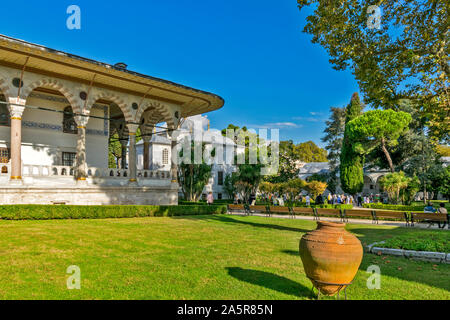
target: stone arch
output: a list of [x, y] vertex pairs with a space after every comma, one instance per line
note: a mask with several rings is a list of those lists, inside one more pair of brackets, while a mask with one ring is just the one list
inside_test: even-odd
[[87, 109], [88, 113], [92, 107], [98, 100], [102, 99], [111, 101], [117, 104], [121, 110], [124, 115], [126, 121], [129, 122], [133, 122], [134, 119], [132, 114], [131, 109], [127, 104], [122, 98], [115, 94], [103, 91], [102, 91], [95, 94], [90, 98], [89, 99], [87, 106], [88, 110]]
[[175, 128], [174, 116], [171, 114], [169, 108], [167, 108], [164, 104], [157, 102], [154, 101], [147, 103], [144, 107], [140, 109], [136, 115], [136, 119], [139, 123], [145, 111], [151, 108], [152, 108], [158, 111], [161, 115], [169, 128]]
[[7, 81], [1, 77], [0, 78], [0, 94], [2, 94], [4, 95], [7, 102], [8, 102], [10, 97], [11, 97], [10, 93], [10, 89], [11, 89], [9, 85], [8, 81]]
[[364, 174], [364, 179], [368, 178], [367, 179], [368, 181], [373, 184], [376, 184], [376, 179], [375, 179], [369, 174]]
[[44, 78], [26, 85], [23, 89], [21, 93], [21, 98], [26, 100], [34, 89], [41, 87], [49, 87], [58, 91], [62, 93], [69, 102], [74, 112], [75, 113], [82, 114], [82, 107], [80, 101], [76, 97], [74, 93], [66, 86], [60, 80], [48, 78]]

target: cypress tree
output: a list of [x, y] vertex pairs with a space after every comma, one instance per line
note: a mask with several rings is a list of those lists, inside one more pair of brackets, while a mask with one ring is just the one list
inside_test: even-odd
[[[364, 184], [364, 175], [363, 170], [364, 160], [363, 156], [353, 151], [352, 145], [349, 139], [347, 131], [344, 132], [344, 138], [340, 158], [340, 174], [341, 186], [344, 192], [354, 195], [362, 191]], [[350, 121], [361, 115], [362, 111], [362, 107], [358, 93], [354, 93], [349, 104], [346, 109], [346, 124]]]

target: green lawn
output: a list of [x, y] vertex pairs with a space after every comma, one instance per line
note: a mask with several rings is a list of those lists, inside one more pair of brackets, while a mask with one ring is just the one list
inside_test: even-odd
[[[298, 253], [298, 242], [304, 232], [314, 229], [316, 224], [312, 221], [220, 215], [216, 216], [90, 220], [0, 221], [0, 299], [311, 299], [310, 293], [311, 285], [304, 273]], [[349, 299], [450, 299], [450, 265], [411, 261], [390, 256], [381, 257], [366, 253], [361, 267], [353, 284], [348, 290]], [[349, 225], [348, 229], [353, 232], [366, 244], [417, 231], [404, 228], [366, 225]], [[66, 270], [69, 265], [77, 265], [81, 268], [82, 290], [66, 290]], [[365, 284], [369, 275], [366, 271], [371, 264], [379, 264], [382, 274], [380, 290], [368, 290]]]
[[385, 243], [377, 245], [378, 247], [382, 247], [400, 249], [423, 251], [441, 252], [446, 253], [450, 253], [450, 232], [436, 232], [425, 230], [417, 230], [413, 233], [405, 233], [392, 238], [386, 240]]

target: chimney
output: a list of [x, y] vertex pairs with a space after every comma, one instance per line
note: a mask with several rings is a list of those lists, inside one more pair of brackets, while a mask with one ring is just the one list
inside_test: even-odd
[[117, 69], [122, 71], [127, 70], [128, 65], [122, 62], [118, 62], [120, 63], [117, 63], [113, 66]]

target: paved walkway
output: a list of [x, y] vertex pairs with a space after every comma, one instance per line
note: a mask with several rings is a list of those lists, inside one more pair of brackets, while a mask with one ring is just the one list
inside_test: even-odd
[[[414, 228], [421, 229], [446, 230], [450, 231], [446, 225], [445, 229], [439, 229], [437, 224], [433, 224], [430, 228], [428, 223], [415, 223]], [[389, 221], [379, 220], [378, 225], [402, 227], [406, 227], [406, 223], [399, 221]], [[349, 218], [347, 224], [366, 224], [376, 226], [376, 224], [373, 224], [371, 219], [351, 219]], [[270, 217], [268, 217], [264, 214], [255, 213], [251, 216], [256, 216], [268, 218], [275, 218], [292, 219], [292, 216], [286, 215], [280, 215], [274, 214]], [[324, 217], [320, 217], [320, 221], [341, 222], [339, 218]], [[297, 215], [294, 219], [303, 220], [307, 220], [314, 221], [314, 216], [301, 216]], [[234, 213], [227, 213], [231, 215], [246, 216], [245, 212], [236, 212]]]

